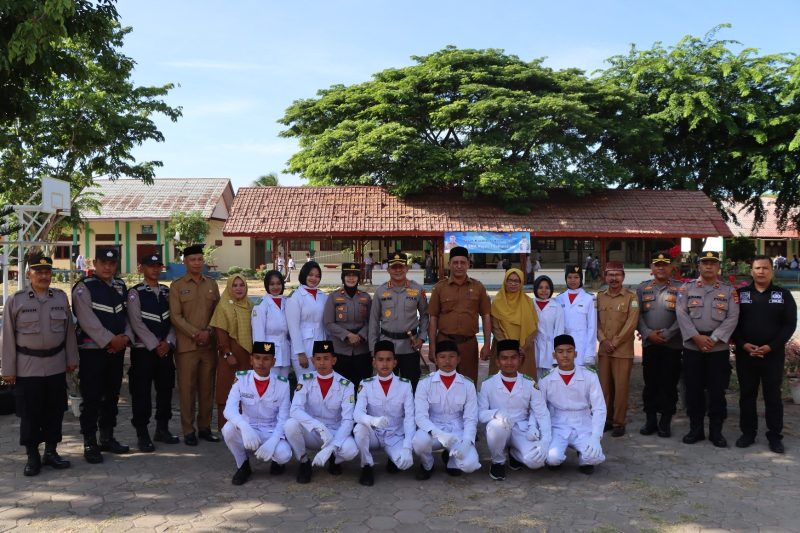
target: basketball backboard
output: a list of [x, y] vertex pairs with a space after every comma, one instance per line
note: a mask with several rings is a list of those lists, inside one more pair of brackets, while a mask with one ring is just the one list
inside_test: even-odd
[[71, 201], [70, 186], [68, 182], [48, 177], [42, 178], [42, 194], [41, 211], [51, 213], [56, 213], [57, 211], [68, 212], [71, 208]]

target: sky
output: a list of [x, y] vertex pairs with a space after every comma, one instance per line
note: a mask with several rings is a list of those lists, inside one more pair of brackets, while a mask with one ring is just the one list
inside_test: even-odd
[[297, 141], [278, 136], [284, 127], [276, 122], [296, 99], [313, 98], [319, 90], [335, 84], [356, 84], [371, 79], [371, 75], [384, 69], [414, 64], [412, 56], [426, 55], [451, 45], [461, 48], [500, 48], [527, 61], [545, 57], [545, 65], [555, 69], [576, 67], [590, 72], [604, 67], [606, 57], [626, 53], [632, 44], [645, 50], [657, 42], [672, 46], [687, 34], [701, 37], [721, 22], [733, 25], [717, 34], [719, 38], [734, 40], [765, 53], [800, 52], [796, 21], [800, 20], [800, 3], [793, 0], [763, 2], [683, 0], [661, 1], [472, 1], [362, 0], [294, 1], [118, 0], [121, 23], [132, 28], [121, 51], [137, 62], [133, 80], [136, 85], [176, 84], [165, 101], [184, 110], [176, 124], [161, 116], [153, 117], [166, 139], [163, 143], [149, 142], [133, 151], [137, 160], [162, 160], [156, 178], [214, 177], [231, 179], [234, 189], [249, 185], [262, 174], [277, 172], [281, 185], [304, 185], [303, 177], [284, 173], [287, 161], [297, 150]]

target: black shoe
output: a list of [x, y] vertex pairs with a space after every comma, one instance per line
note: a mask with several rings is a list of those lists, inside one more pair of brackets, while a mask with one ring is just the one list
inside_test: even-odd
[[359, 483], [364, 486], [374, 486], [374, 470], [372, 465], [366, 465], [362, 467], [361, 474], [359, 479]]
[[42, 464], [50, 466], [58, 470], [69, 468], [71, 465], [70, 461], [61, 458], [55, 449], [46, 449], [42, 459]]
[[447, 449], [443, 449], [442, 454], [442, 458], [445, 468], [446, 473], [451, 476], [460, 476], [462, 473], [461, 469], [448, 467], [449, 459], [449, 453]]
[[662, 438], [671, 438], [671, 415], [662, 414], [658, 424], [658, 436]]
[[506, 471], [505, 464], [496, 463], [492, 463], [490, 468], [490, 472], [489, 474], [491, 479], [498, 481], [505, 480], [506, 475]]
[[30, 477], [38, 475], [41, 471], [42, 463], [41, 457], [39, 453], [38, 446], [28, 446], [26, 450], [27, 454], [27, 461], [23, 471], [23, 474]]
[[546, 465], [547, 469], [553, 471], [561, 470], [562, 464], [555, 465], [547, 464]]
[[310, 482], [312, 474], [312, 469], [310, 460], [306, 459], [306, 461], [300, 462], [296, 479], [298, 483], [302, 484], [306, 484]]
[[87, 462], [91, 464], [98, 464], [103, 462], [103, 457], [101, 453], [100, 448], [97, 443], [95, 438], [91, 438], [84, 441], [84, 457]]
[[654, 434], [658, 430], [658, 426], [656, 413], [646, 413], [646, 421], [644, 425], [640, 428], [639, 433], [646, 436]]
[[613, 427], [613, 424], [610, 422], [606, 422], [604, 425], [604, 430], [602, 431], [606, 432], [610, 431]]
[[424, 481], [430, 479], [434, 470], [433, 466], [429, 469], [425, 469], [424, 466], [420, 465], [420, 469], [415, 476], [415, 479], [419, 481]]
[[584, 474], [589, 475], [593, 474], [595, 469], [594, 465], [580, 465], [579, 467], [579, 471]]
[[784, 454], [785, 450], [784, 446], [781, 440], [777, 439], [769, 440], [769, 448], [773, 453], [780, 454]]
[[284, 473], [285, 471], [285, 465], [280, 464], [278, 463], [274, 460], [271, 461], [270, 470], [270, 475], [280, 475]]
[[147, 453], [151, 453], [155, 451], [155, 447], [147, 429], [143, 428], [144, 429], [137, 429], [137, 445], [140, 452]]
[[233, 485], [242, 485], [247, 482], [252, 473], [250, 465], [249, 460], [245, 460], [243, 464], [241, 465], [233, 476], [231, 481]]
[[718, 432], [713, 433], [709, 432], [709, 438], [710, 442], [716, 447], [721, 448], [725, 448], [728, 446], [725, 438], [722, 434]]
[[101, 440], [99, 446], [100, 450], [116, 454], [127, 454], [130, 450], [129, 446], [120, 443], [112, 436], [111, 436], [105, 440]]
[[341, 464], [337, 464], [334, 457], [330, 457], [328, 461], [327, 467], [328, 471], [331, 475], [337, 476], [342, 474], [342, 469]]
[[704, 432], [702, 428], [698, 428], [694, 429], [690, 429], [689, 433], [688, 433], [683, 437], [682, 442], [686, 444], [692, 444], [696, 443], [705, 439]]
[[449, 461], [449, 453], [447, 449], [446, 448], [442, 450], [441, 457], [444, 464], [444, 467], [447, 468]]
[[220, 437], [216, 435], [209, 429], [208, 429], [198, 431], [198, 437], [208, 442], [220, 442]]
[[193, 446], [197, 446], [198, 444], [198, 439], [195, 433], [191, 432], [192, 433], [186, 434], [184, 436], [184, 442], [186, 445]]
[[624, 426], [616, 426], [612, 428], [611, 436], [615, 438], [616, 438], [624, 436], [626, 432], [626, 427]]
[[164, 426], [165, 427], [157, 427], [153, 437], [154, 441], [162, 442], [166, 444], [175, 444], [179, 442], [179, 437], [173, 434], [169, 431], [168, 427]]
[[755, 437], [748, 435], [742, 434], [735, 442], [735, 446], [738, 448], [746, 448], [750, 446], [755, 443]]
[[512, 470], [517, 471], [523, 468], [524, 464], [521, 462], [517, 460], [510, 454], [509, 455], [509, 468]]
[[399, 470], [399, 469], [395, 463], [390, 459], [387, 459], [386, 471], [391, 474], [396, 474]]

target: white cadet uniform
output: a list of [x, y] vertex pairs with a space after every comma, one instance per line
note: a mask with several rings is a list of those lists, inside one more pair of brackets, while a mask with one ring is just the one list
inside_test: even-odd
[[[556, 301], [560, 303], [564, 310], [564, 324], [565, 334], [571, 335], [575, 342], [576, 357], [575, 364], [581, 366], [592, 365], [596, 364], [597, 348], [597, 313], [594, 296], [583, 289], [583, 287], [576, 290], [568, 290], [556, 296]], [[569, 299], [569, 293], [578, 294], [572, 303]], [[552, 354], [552, 345], [549, 352]]]
[[[314, 341], [322, 341], [328, 339], [323, 320], [323, 314], [327, 295], [319, 288], [316, 293], [316, 298], [306, 290], [305, 286], [301, 286], [284, 302], [285, 308], [285, 313], [291, 340], [291, 363], [298, 378], [304, 373], [315, 372], [312, 359]], [[301, 352], [306, 354], [308, 361], [308, 368], [301, 368], [298, 356]]]
[[[565, 318], [563, 304], [554, 298], [550, 298], [542, 311], [534, 301], [534, 306], [538, 319], [538, 324], [537, 333], [535, 339], [535, 346], [536, 366], [539, 371], [538, 375], [541, 376], [545, 374], [541, 370], [551, 371], [555, 362], [552, 356], [554, 349], [553, 342], [555, 337], [564, 333], [565, 323]], [[535, 301], [542, 301], [537, 298]]]
[[253, 341], [273, 343], [275, 351], [275, 364], [272, 370], [273, 374], [280, 375], [287, 377], [292, 366], [291, 359], [291, 345], [289, 339], [289, 330], [285, 313], [287, 299], [280, 295], [282, 302], [280, 308], [275, 302], [272, 295], [267, 294], [257, 306], [252, 311], [251, 321]]
[[478, 395], [478, 417], [480, 422], [486, 424], [487, 443], [491, 456], [492, 463], [505, 464], [507, 446], [514, 458], [532, 469], [540, 468], [544, 466], [551, 439], [551, 425], [549, 412], [543, 395], [533, 378], [521, 373], [517, 374], [511, 391], [505, 386], [502, 374], [498, 373], [484, 380]]
[[438, 371], [419, 380], [415, 396], [415, 418], [418, 429], [413, 438], [412, 445], [415, 453], [419, 456], [424, 468], [430, 471], [434, 461], [432, 452], [446, 448], [449, 453], [448, 468], [457, 468], [467, 473], [479, 470], [480, 466], [478, 454], [474, 444], [477, 426], [477, 402], [475, 386], [471, 380], [458, 373], [448, 389], [441, 380], [441, 375]]
[[[385, 394], [379, 377], [375, 376], [364, 380], [360, 383], [354, 414], [355, 427], [353, 432], [355, 441], [361, 455], [361, 466], [375, 464], [369, 450], [383, 448], [393, 463], [402, 469], [410, 468], [413, 464], [403, 464], [401, 457], [405, 449], [409, 456], [412, 449], [412, 440], [417, 427], [414, 417], [414, 397], [410, 381], [405, 378], [393, 376], [387, 392]], [[388, 424], [384, 427], [373, 427], [374, 420], [382, 417], [388, 418]]]
[[[358, 456], [358, 450], [351, 434], [353, 427], [353, 413], [355, 402], [354, 386], [351, 382], [337, 373], [332, 372], [333, 381], [324, 399], [315, 373], [302, 374], [292, 401], [289, 418], [284, 427], [285, 435], [297, 459], [301, 460], [306, 453], [306, 447], [321, 449], [328, 445], [332, 445], [336, 464], [350, 460]], [[330, 433], [332, 441], [324, 443], [320, 433], [324, 431]]]
[[[241, 466], [248, 457], [248, 452], [253, 453], [265, 446], [262, 453], [269, 451], [272, 460], [279, 464], [286, 464], [291, 458], [291, 450], [284, 436], [284, 425], [289, 416], [290, 402], [290, 392], [288, 379], [281, 376], [273, 376], [269, 378], [269, 384], [263, 396], [259, 396], [255, 382], [255, 372], [250, 370], [236, 372], [236, 380], [233, 384], [225, 405], [224, 414], [227, 421], [221, 431], [226, 444], [235, 458], [237, 467]], [[247, 450], [243, 436], [244, 426], [251, 428], [258, 434], [259, 448]]]
[[[575, 365], [575, 372], [568, 385], [563, 380], [557, 368], [540, 380], [539, 384], [549, 409], [552, 428], [552, 438], [547, 463], [551, 465], [561, 464], [566, 458], [566, 448], [570, 446], [580, 453], [579, 465], [593, 465], [602, 463], [605, 459], [600, 444], [606, 419], [606, 407], [598, 376], [594, 371]], [[585, 453], [588, 444], [595, 445], [600, 453], [593, 455]]]

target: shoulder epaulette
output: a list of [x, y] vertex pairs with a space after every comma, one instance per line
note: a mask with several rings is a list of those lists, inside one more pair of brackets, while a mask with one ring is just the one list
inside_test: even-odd
[[363, 379], [362, 382], [369, 382], [374, 381], [374, 377], [368, 377], [370, 378]]
[[339, 381], [342, 385], [346, 386], [350, 384], [350, 382], [349, 380], [345, 378], [341, 378]]
[[467, 376], [462, 374], [463, 377], [470, 382], [474, 384], [474, 382], [471, 378]]
[[241, 371], [236, 371], [236, 375], [247, 375], [249, 371], [247, 370], [239, 370]]
[[410, 380], [406, 378], [402, 377], [401, 377], [398, 379], [402, 382], [406, 383], [410, 383]]
[[277, 378], [280, 381], [284, 382], [288, 382], [289, 381], [287, 377], [280, 375], [278, 375]]
[[530, 381], [534, 381], [534, 378], [526, 374], [522, 373], [523, 378], [524, 378]]
[[313, 374], [309, 373], [306, 373], [302, 376], [304, 380], [309, 380], [313, 379]]
[[544, 371], [543, 375], [540, 376], [540, 380], [549, 375], [552, 371], [550, 370], [544, 370]]

